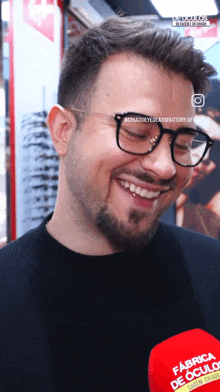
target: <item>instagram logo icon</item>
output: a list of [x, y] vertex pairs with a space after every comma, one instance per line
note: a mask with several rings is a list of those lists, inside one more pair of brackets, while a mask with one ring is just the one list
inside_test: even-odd
[[205, 104], [205, 96], [202, 94], [193, 94], [191, 98], [191, 102], [193, 107], [203, 107]]

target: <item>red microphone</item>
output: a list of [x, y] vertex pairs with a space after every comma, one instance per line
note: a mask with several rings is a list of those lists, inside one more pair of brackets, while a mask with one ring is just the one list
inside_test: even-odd
[[220, 342], [210, 334], [200, 329], [193, 329], [179, 334], [166, 340], [154, 347], [150, 354], [148, 372], [150, 392], [187, 392], [196, 390], [196, 392], [220, 392]]

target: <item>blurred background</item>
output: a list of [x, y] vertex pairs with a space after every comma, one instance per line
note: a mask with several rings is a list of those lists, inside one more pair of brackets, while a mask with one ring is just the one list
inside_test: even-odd
[[53, 147], [45, 121], [51, 106], [56, 103], [58, 81], [63, 53], [68, 44], [82, 36], [89, 27], [99, 23], [106, 17], [116, 14], [125, 16], [151, 19], [158, 26], [176, 30], [183, 36], [194, 37], [195, 47], [203, 51], [206, 58], [217, 70], [217, 75], [211, 79], [212, 91], [208, 97], [199, 97], [194, 102], [197, 113], [196, 120], [199, 128], [206, 131], [214, 139], [214, 147], [201, 164], [194, 169], [192, 179], [176, 203], [161, 217], [164, 221], [191, 229], [220, 239], [220, 81], [219, 77], [220, 67], [220, 34], [219, 30], [220, 0], [207, 0], [203, 1], [191, 0], [81, 0], [1, 0], [0, 15], [0, 248], [38, 225], [54, 208], [57, 190], [59, 159]]

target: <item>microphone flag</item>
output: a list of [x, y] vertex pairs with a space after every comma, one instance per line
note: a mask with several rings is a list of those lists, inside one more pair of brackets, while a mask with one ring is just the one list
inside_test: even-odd
[[220, 342], [210, 334], [200, 329], [195, 329], [181, 333], [162, 342], [153, 348], [150, 354], [148, 372], [150, 392], [187, 392], [196, 390], [196, 392], [220, 392]]

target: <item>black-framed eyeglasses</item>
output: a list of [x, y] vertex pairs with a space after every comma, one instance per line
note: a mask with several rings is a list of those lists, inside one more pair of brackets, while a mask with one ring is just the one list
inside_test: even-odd
[[[114, 114], [113, 117], [116, 122], [116, 140], [117, 146], [123, 151], [135, 155], [146, 155], [151, 153], [159, 144], [164, 134], [170, 134], [170, 144], [172, 160], [179, 165], [186, 167], [193, 167], [199, 164], [205, 156], [208, 150], [213, 144], [213, 140], [205, 133], [197, 129], [186, 127], [180, 127], [175, 131], [165, 128], [157, 118], [133, 112], [128, 112], [120, 114]], [[87, 112], [79, 109], [67, 109], [73, 113], [76, 111]], [[111, 116], [99, 113], [89, 113], [109, 117]]]

